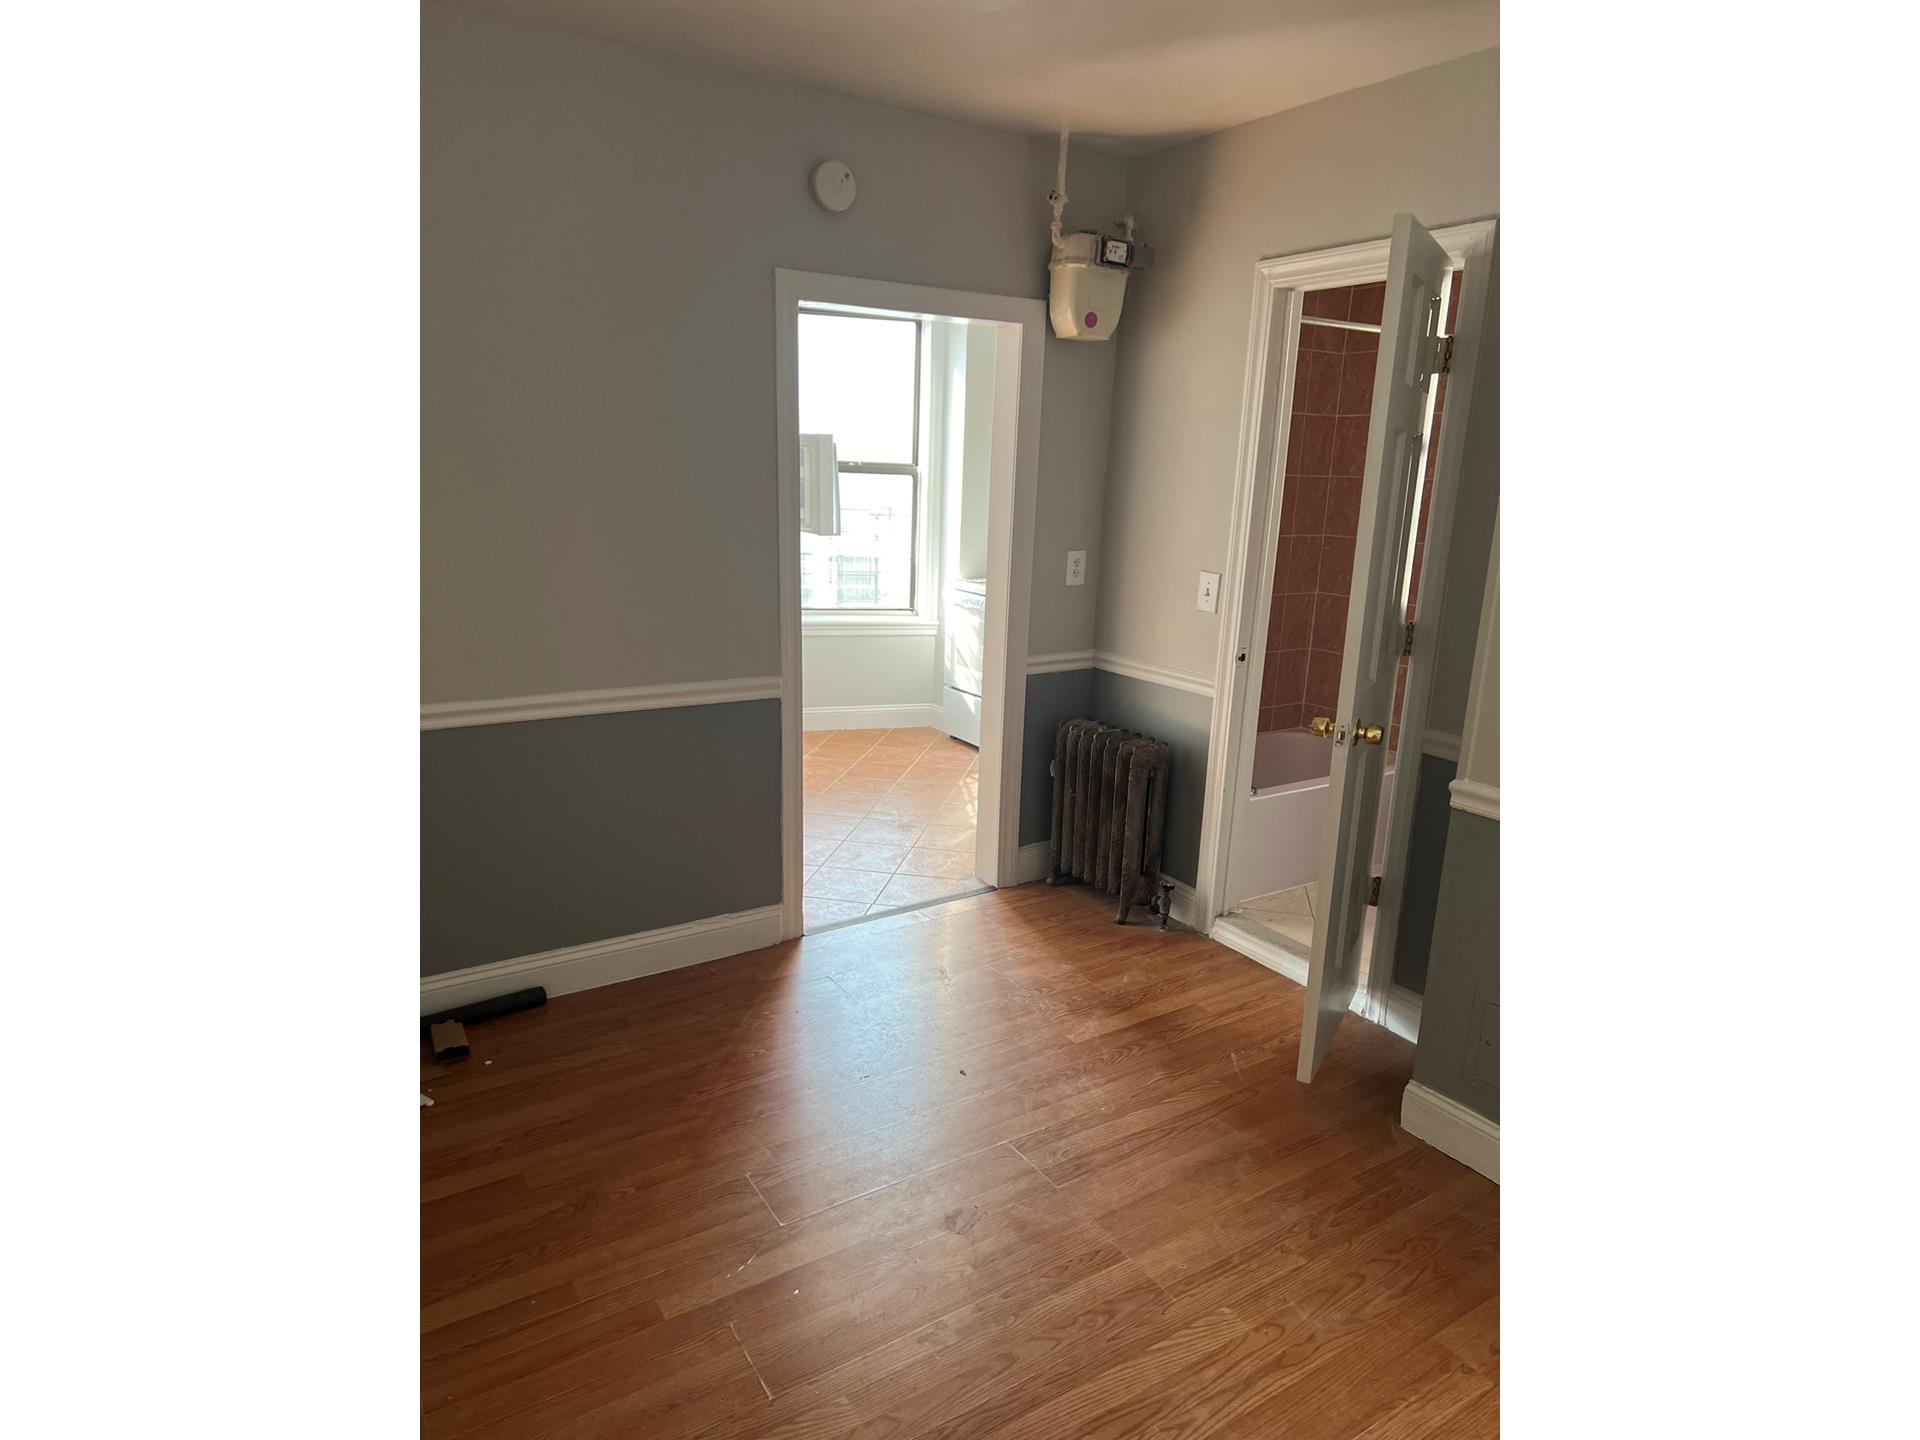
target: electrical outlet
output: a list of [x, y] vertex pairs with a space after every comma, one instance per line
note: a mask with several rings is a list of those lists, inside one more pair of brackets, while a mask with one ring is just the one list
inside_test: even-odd
[[1203, 571], [1200, 576], [1197, 604], [1199, 610], [1206, 613], [1217, 613], [1218, 590], [1220, 579], [1220, 573]]
[[1083, 586], [1085, 581], [1086, 550], [1073, 550], [1068, 552], [1067, 561], [1066, 585], [1070, 587]]

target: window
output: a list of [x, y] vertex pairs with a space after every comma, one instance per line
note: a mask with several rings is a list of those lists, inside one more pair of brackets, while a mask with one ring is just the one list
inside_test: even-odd
[[918, 565], [923, 504], [919, 457], [921, 325], [916, 321], [803, 310], [798, 319], [798, 414], [800, 433], [831, 435], [838, 459], [838, 535], [801, 533], [802, 607], [811, 612], [913, 612], [919, 599]]

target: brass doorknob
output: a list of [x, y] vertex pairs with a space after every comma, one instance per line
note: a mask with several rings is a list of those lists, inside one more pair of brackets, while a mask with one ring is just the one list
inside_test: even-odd
[[1382, 743], [1383, 737], [1382, 727], [1376, 725], [1356, 727], [1355, 738], [1371, 745], [1378, 745]]
[[1310, 719], [1308, 727], [1310, 733], [1317, 737], [1326, 738], [1332, 734], [1334, 727], [1334, 721], [1329, 717], [1316, 716]]

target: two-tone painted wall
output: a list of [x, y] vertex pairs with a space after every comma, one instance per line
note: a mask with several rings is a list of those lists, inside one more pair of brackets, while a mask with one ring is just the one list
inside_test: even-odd
[[[1052, 140], [972, 126], [593, 38], [430, 4], [422, 9], [422, 707], [520, 701], [543, 717], [422, 730], [423, 974], [763, 907], [779, 898], [778, 700], [732, 698], [780, 669], [772, 272], [782, 267], [1024, 297], [1044, 296]], [[1114, 346], [1048, 343], [1029, 646], [1039, 653], [1091, 647], [1096, 588], [1064, 586], [1064, 552], [1084, 548], [1097, 581]], [[1076, 146], [1070, 171], [1074, 212], [1102, 222], [1125, 211], [1125, 162]], [[807, 175], [826, 156], [847, 160], [860, 180], [857, 206], [833, 216], [810, 198]]]

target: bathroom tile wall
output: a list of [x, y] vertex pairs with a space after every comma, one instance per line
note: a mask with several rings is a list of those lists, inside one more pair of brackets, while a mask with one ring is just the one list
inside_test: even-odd
[[[1378, 342], [1377, 334], [1303, 323], [1290, 428], [1259, 717], [1260, 732], [1302, 729], [1312, 716], [1334, 715], [1343, 653]], [[1306, 315], [1379, 324], [1384, 296], [1384, 283], [1309, 292], [1303, 307]], [[1413, 560], [1412, 582], [1417, 588], [1431, 495], [1431, 484], [1424, 486]], [[1406, 666], [1402, 663], [1390, 741], [1396, 746]], [[1429, 446], [1429, 482], [1437, 446]]]

